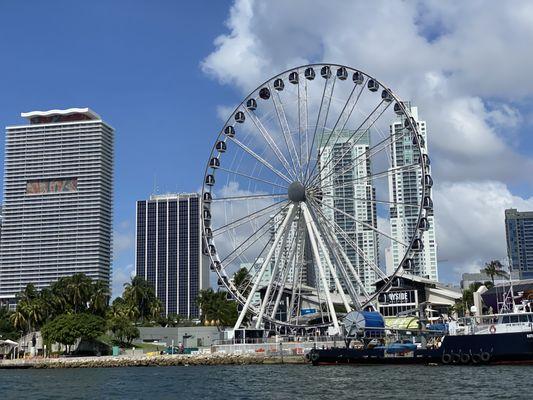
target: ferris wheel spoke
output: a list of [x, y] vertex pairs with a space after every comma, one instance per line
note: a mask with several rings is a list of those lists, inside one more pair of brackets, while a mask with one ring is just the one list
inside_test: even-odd
[[[402, 133], [403, 134], [392, 134], [375, 145], [369, 148], [368, 150], [354, 158], [351, 163], [343, 167], [339, 170], [335, 170], [336, 163], [332, 168], [325, 176], [321, 176], [319, 177], [322, 181], [328, 178], [333, 174], [340, 175], [345, 173], [350, 170], [355, 170], [362, 164], [373, 157], [394, 144], [406, 136]], [[392, 140], [393, 136], [396, 139]]]
[[299, 211], [298, 238], [296, 245], [296, 249], [295, 260], [292, 285], [290, 301], [288, 309], [288, 318], [290, 318], [294, 315], [298, 315], [295, 309], [296, 294], [297, 288], [301, 290], [302, 284], [302, 279], [303, 275], [302, 270], [304, 266], [303, 265], [304, 248], [305, 244], [304, 228], [302, 225], [303, 220], [302, 215], [301, 208]]
[[251, 213], [228, 223], [220, 227], [213, 229], [212, 232], [214, 236], [225, 232], [230, 229], [232, 229], [238, 226], [243, 222], [245, 223], [256, 218], [260, 217], [265, 214], [272, 212], [272, 208], [276, 207], [284, 203], [288, 203], [284, 200], [281, 200]]
[[[340, 282], [332, 262], [331, 261], [331, 253], [328, 249], [324, 243], [323, 238], [317, 227], [316, 220], [315, 218], [312, 225], [317, 242], [323, 253], [329, 272], [333, 279], [336, 288], [342, 300], [346, 310], [346, 312], [350, 312], [351, 310], [348, 300]], [[310, 212], [311, 217], [313, 218], [313, 213], [311, 207]]]
[[[247, 297], [246, 293], [252, 284], [253, 285], [256, 280], [258, 275], [259, 275], [260, 269], [255, 268], [255, 270], [253, 274], [248, 281], [244, 288], [240, 291], [241, 297], [245, 302]], [[260, 251], [252, 264], [252, 268], [254, 266], [257, 261], [261, 259], [262, 256], [269, 247], [271, 241], [267, 241]], [[261, 234], [261, 238], [265, 236], [266, 234], [271, 232], [267, 230]], [[245, 250], [243, 251], [245, 251], [254, 244], [249, 244]]]
[[229, 138], [232, 142], [236, 144], [243, 150], [262, 164], [289, 184], [293, 182], [284, 174], [274, 167], [268, 162], [247, 146], [241, 142], [237, 139], [230, 137]]
[[306, 182], [308, 178], [310, 170], [309, 170], [314, 143], [315, 143], [317, 134], [317, 130], [320, 129], [319, 135], [323, 134], [326, 125], [330, 107], [333, 92], [336, 80], [336, 76], [332, 79], [328, 77], [325, 81], [316, 124], [314, 129], [313, 136], [307, 160], [306, 173]]
[[[284, 266], [282, 269], [281, 284], [279, 287], [271, 314], [271, 319], [274, 319], [280, 303], [281, 298], [284, 292], [289, 273], [291, 269], [291, 264], [294, 268], [296, 253], [297, 253], [298, 235], [299, 233], [297, 229], [297, 231], [293, 238], [291, 246], [291, 250], [290, 254], [286, 255]], [[294, 269], [293, 270], [293, 280], [294, 278]]]
[[394, 241], [403, 246], [409, 247], [409, 246], [384, 232], [373, 226], [356, 218], [352, 215], [349, 214], [344, 211], [337, 208], [333, 206], [331, 206], [326, 203], [322, 202], [322, 206], [323, 205], [349, 218], [353, 220], [357, 223], [362, 225], [387, 238]]
[[253, 122], [255, 126], [260, 133], [264, 140], [267, 142], [268, 146], [275, 155], [281, 164], [292, 179], [295, 180], [296, 178], [295, 174], [284, 155], [280, 150], [275, 141], [254, 112], [249, 110], [245, 108], [247, 114]]
[[[270, 226], [268, 226], [285, 208], [279, 210], [276, 214], [272, 216], [262, 225], [258, 228], [254, 230], [254, 232], [237, 246], [235, 248], [232, 252], [225, 256], [225, 258], [221, 262], [222, 268], [225, 269], [229, 265], [230, 265], [246, 251], [264, 237], [268, 233], [270, 233]], [[262, 234], [254, 238], [264, 227], [268, 227]]]
[[[298, 108], [299, 128], [298, 132], [300, 155], [300, 164], [302, 167], [301, 173], [302, 177], [302, 183], [304, 180], [304, 174], [303, 167], [308, 164], [308, 160], [305, 160], [305, 165], [303, 158], [305, 154], [306, 158], [309, 152], [308, 129], [308, 100], [307, 79], [299, 79], [298, 84]], [[304, 142], [302, 142], [302, 134], [304, 134]]]
[[[301, 210], [299, 210], [299, 214], [300, 214], [296, 228], [296, 233], [293, 240], [293, 248], [292, 253], [290, 257], [290, 262], [286, 266], [283, 273], [281, 288], [278, 293], [270, 318], [274, 318], [278, 309], [281, 298], [286, 285], [288, 276], [292, 265], [292, 293], [294, 296], [294, 285], [297, 280], [296, 273], [298, 258], [299, 253], [298, 248], [300, 245], [301, 237]], [[292, 314], [292, 309], [290, 304], [287, 313], [287, 319], [289, 319]]]
[[280, 262], [283, 258], [287, 244], [289, 233], [291, 229], [292, 222], [294, 218], [291, 218], [288, 223], [284, 229], [278, 256], [275, 259], [274, 264], [269, 282], [266, 288], [265, 296], [261, 305], [260, 309], [256, 323], [256, 329], [259, 329], [262, 321], [263, 316], [265, 312], [269, 297], [272, 290], [273, 285], [280, 266]]
[[[372, 261], [350, 236], [347, 232], [343, 229], [333, 220], [329, 220], [321, 209], [317, 208], [318, 212], [322, 217], [323, 221], [332, 235], [335, 237], [338, 233], [346, 243], [363, 259], [364, 263], [371, 267], [381, 278], [386, 278], [386, 276], [376, 263]], [[365, 292], [367, 292], [360, 278], [360, 271], [356, 271], [348, 256], [345, 252], [344, 248], [336, 237], [335, 241], [342, 252], [343, 258], [347, 261], [350, 266], [350, 270], [357, 280]], [[368, 293], [364, 294], [368, 296]]]
[[[351, 144], [344, 150], [341, 155], [331, 168], [331, 172], [335, 171], [335, 168], [353, 148], [366, 133], [373, 127], [376, 122], [380, 118], [390, 105], [390, 103], [386, 103], [382, 100], [360, 124], [353, 132], [346, 141]], [[321, 177], [319, 172], [314, 175], [311, 172], [308, 182], [311, 184], [317, 180], [322, 178]], [[332, 156], [321, 166], [322, 171], [331, 163], [334, 158]], [[371, 118], [379, 109], [380, 111], [374, 119]], [[360, 132], [358, 137], [356, 140], [352, 140], [358, 133]], [[367, 127], [363, 128], [368, 121], [370, 121], [370, 123]], [[313, 172], [318, 164], [318, 159], [313, 170]], [[384, 107], [380, 110], [380, 109], [384, 104]]]
[[[327, 148], [330, 142], [332, 136], [336, 136], [335, 142], [332, 146], [333, 150], [338, 142], [340, 135], [336, 135], [336, 132], [342, 132], [344, 129], [364, 89], [364, 85], [361, 85], [358, 95], [354, 97], [354, 94], [356, 91], [357, 86], [354, 85], [347, 100], [346, 101], [328, 137], [325, 145], [321, 146], [323, 148]], [[313, 174], [322, 156], [323, 151], [319, 149], [317, 158], [310, 175]], [[340, 128], [338, 131], [337, 128], [340, 124]], [[322, 140], [322, 137], [319, 139]]]
[[314, 256], [314, 260], [319, 271], [320, 276], [324, 289], [325, 294], [327, 301], [328, 310], [330, 317], [337, 332], [340, 332], [337, 318], [334, 307], [329, 290], [329, 285], [326, 278], [321, 259], [314, 231], [313, 225], [314, 223], [311, 216], [309, 211], [305, 203], [302, 203], [301, 206], [308, 233], [309, 239]]
[[[359, 274], [355, 269], [348, 257], [345, 253], [337, 239], [335, 237], [335, 233], [324, 223], [319, 226], [325, 237], [328, 237], [328, 243], [335, 258], [340, 271], [343, 276], [344, 281], [350, 294], [352, 300], [357, 309], [362, 309], [362, 303], [356, 290], [353, 284], [353, 279], [357, 282], [364, 297], [368, 297], [366, 290], [360, 279]], [[345, 263], [348, 267], [349, 273], [345, 267]], [[321, 220], [324, 217], [320, 216]], [[349, 276], [351, 272], [352, 277]]]
[[402, 206], [409, 207], [418, 208], [421, 206], [418, 204], [411, 204], [407, 203], [390, 201], [380, 200], [375, 199], [363, 198], [345, 197], [332, 194], [328, 194], [328, 192], [322, 192], [322, 198], [328, 198], [344, 200], [352, 201], [357, 202], [364, 202], [371, 203], [386, 204], [394, 206]]
[[276, 194], [262, 194], [250, 195], [236, 196], [224, 197], [214, 198], [213, 197], [212, 202], [216, 203], [217, 202], [225, 202], [234, 201], [249, 200], [258, 199], [273, 198], [288, 197], [287, 193], [278, 193]]
[[381, 171], [376, 173], [353, 178], [351, 179], [345, 179], [339, 178], [335, 179], [330, 183], [326, 185], [320, 187], [322, 190], [333, 187], [336, 189], [348, 186], [353, 184], [359, 182], [367, 183], [377, 179], [402, 172], [407, 172], [414, 171], [420, 168], [420, 164], [416, 163], [414, 164], [410, 164], [389, 169], [385, 171]]
[[218, 167], [218, 171], [219, 170], [232, 174], [240, 176], [256, 181], [268, 184], [269, 185], [285, 189], [289, 188], [288, 187], [269, 181], [238, 171], [236, 171], [228, 169], [222, 167]]
[[268, 86], [270, 91], [272, 94], [271, 98], [272, 98], [278, 119], [283, 135], [284, 139], [292, 164], [293, 170], [298, 177], [301, 166], [300, 161], [293, 138], [292, 137], [282, 101], [281, 102], [280, 96], [277, 90], [272, 90], [270, 83]]
[[283, 235], [287, 227], [288, 223], [292, 221], [294, 216], [294, 204], [290, 204], [288, 208], [287, 214], [282, 222], [280, 227], [280, 231], [276, 233], [274, 240], [260, 269], [257, 279], [254, 284], [239, 316], [235, 324], [235, 329], [238, 329], [241, 325], [259, 285], [262, 278], [266, 270], [269, 265], [275, 250]]

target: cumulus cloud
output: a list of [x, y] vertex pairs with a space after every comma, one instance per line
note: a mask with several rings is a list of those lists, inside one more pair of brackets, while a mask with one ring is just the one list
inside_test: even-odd
[[533, 4], [527, 0], [493, 4], [478, 1], [466, 2], [416, 1], [410, 2], [366, 1], [346, 2], [341, 0], [310, 4], [304, 0], [258, 2], [251, 0], [235, 0], [226, 23], [227, 31], [215, 39], [213, 52], [204, 59], [201, 65], [204, 72], [224, 84], [232, 84], [242, 96], [270, 77], [290, 67], [309, 62], [336, 62], [360, 68], [382, 80], [400, 96], [418, 106], [420, 115], [428, 124], [429, 145], [435, 182], [435, 209], [438, 226], [439, 258], [451, 260], [441, 265], [441, 276], [456, 279], [460, 270], [476, 268], [487, 258], [505, 256], [503, 208], [513, 206], [523, 209], [532, 208], [531, 200], [511, 194], [509, 187], [517, 182], [533, 187], [533, 177], [529, 172], [533, 166], [530, 152], [520, 147], [527, 142], [524, 132], [533, 119], [524, 106], [533, 100], [533, 54], [530, 49], [533, 38]]
[[447, 271], [443, 266], [444, 277], [450, 280], [462, 272], [471, 272], [478, 271], [486, 261], [493, 259], [503, 260], [507, 258], [504, 219], [504, 210], [510, 208], [517, 208], [523, 210], [533, 210], [533, 197], [524, 199], [511, 193], [504, 183], [493, 181], [483, 182], [459, 182], [442, 184], [434, 190], [434, 205], [437, 212], [436, 220], [439, 249], [439, 258], [443, 261], [443, 265], [452, 265], [453, 270]]
[[116, 267], [113, 269], [112, 290], [112, 298], [119, 297], [122, 293], [124, 288], [124, 284], [130, 281], [135, 274], [135, 269], [133, 264], [127, 264], [129, 265]]

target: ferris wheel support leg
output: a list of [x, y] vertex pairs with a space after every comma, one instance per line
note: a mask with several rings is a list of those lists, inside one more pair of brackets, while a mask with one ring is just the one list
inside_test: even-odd
[[301, 203], [301, 206], [306, 224], [312, 249], [317, 266], [319, 270], [320, 277], [323, 283], [324, 287], [325, 294], [330, 315], [332, 321], [335, 329], [340, 334], [340, 329], [334, 307], [329, 290], [328, 285], [325, 274], [322, 264], [313, 228], [313, 223], [312, 218], [307, 207], [305, 203]]
[[323, 253], [326, 260], [326, 263], [333, 278], [336, 287], [343, 301], [343, 303], [347, 312], [353, 311], [350, 305], [346, 295], [339, 280], [338, 276], [332, 263], [330, 257], [330, 255], [324, 243], [316, 225], [313, 220], [311, 225], [314, 232], [316, 236], [317, 241]]
[[349, 273], [346, 269], [344, 263], [351, 261], [342, 258], [339, 254], [339, 250], [335, 245], [339, 245], [336, 239], [327, 228], [323, 225], [322, 227], [324, 232], [324, 235], [329, 238], [330, 251], [335, 258], [339, 267], [339, 269], [345, 280], [345, 283], [351, 299], [354, 305], [357, 309], [361, 309], [361, 300], [359, 299], [359, 295], [353, 283]]
[[[288, 233], [289, 233], [291, 224], [294, 218], [291, 214], [288, 219], [286, 219], [281, 227], [280, 232], [282, 236], [280, 249], [278, 257], [276, 257], [269, 282], [265, 292], [265, 296], [261, 304], [260, 311], [257, 318], [255, 326], [257, 330], [260, 328], [261, 324], [268, 301], [274, 282], [274, 280], [278, 270], [280, 262], [283, 257], [283, 250], [286, 245]], [[278, 243], [274, 243], [271, 250], [276, 248]]]
[[288, 210], [287, 215], [282, 223], [279, 233], [275, 236], [273, 245], [269, 251], [265, 260], [262, 265], [258, 276], [257, 277], [240, 314], [234, 326], [234, 329], [238, 329], [241, 325], [246, 314], [249, 308], [255, 293], [266, 270], [270, 262], [276, 248], [276, 247], [280, 240], [287, 224], [290, 219], [292, 220], [294, 205], [290, 203]]
[[303, 226], [299, 226], [298, 231], [299, 236], [299, 240], [297, 244], [297, 250], [299, 247], [302, 251], [297, 251], [295, 259], [294, 269], [293, 276], [292, 288], [290, 301], [288, 309], [288, 314], [289, 318], [293, 315], [293, 311], [297, 318], [299, 312], [295, 309], [296, 291], [297, 284], [300, 282], [301, 287], [301, 275], [303, 267], [303, 248], [305, 245], [305, 240], [304, 235], [305, 229]]
[[[290, 268], [291, 263], [294, 263], [295, 255], [297, 251], [297, 242], [294, 251], [288, 261], [286, 267], [283, 271], [282, 282], [280, 290], [279, 289], [277, 295], [271, 315], [271, 318], [274, 318], [279, 306], [280, 302], [286, 283], [289, 274]], [[294, 280], [294, 275], [293, 278]]]

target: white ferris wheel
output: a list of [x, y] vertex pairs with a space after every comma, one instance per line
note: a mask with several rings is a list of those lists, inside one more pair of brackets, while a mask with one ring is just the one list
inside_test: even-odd
[[[432, 212], [431, 188], [432, 182], [424, 140], [408, 107], [387, 86], [360, 70], [336, 64], [315, 64], [292, 68], [266, 81], [250, 93], [231, 114], [219, 134], [211, 151], [203, 182], [203, 214], [204, 252], [218, 276], [218, 281], [240, 305], [236, 328], [248, 323], [258, 328], [264, 325], [298, 329], [333, 326], [339, 332], [339, 320], [350, 311], [372, 307], [379, 293], [388, 289], [396, 275], [415, 266], [424, 245], [423, 234], [429, 227], [428, 217]], [[384, 247], [392, 248], [393, 274], [385, 274]], [[408, 216], [410, 223], [394, 227], [400, 232], [391, 232], [391, 219]], [[249, 270], [249, 278], [237, 283], [233, 276], [241, 267]], [[403, 190], [391, 189], [400, 181], [404, 183]]]

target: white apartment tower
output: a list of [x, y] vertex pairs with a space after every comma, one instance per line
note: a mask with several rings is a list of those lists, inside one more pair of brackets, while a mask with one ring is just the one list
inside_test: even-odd
[[[389, 189], [390, 201], [396, 203], [394, 207], [390, 207], [391, 236], [400, 242], [409, 243], [415, 229], [418, 218], [418, 208], [405, 206], [401, 204], [421, 204], [422, 174], [420, 170], [414, 171], [404, 171], [389, 174]], [[431, 227], [423, 235], [424, 250], [414, 257], [415, 266], [412, 274], [438, 281], [437, 261], [437, 247], [435, 235], [435, 223], [433, 210], [428, 210], [427, 217]], [[406, 133], [402, 140], [394, 141], [391, 146], [392, 169], [413, 163], [421, 156], [413, 143], [412, 133]], [[406, 248], [393, 239], [388, 250], [387, 274], [391, 274], [401, 261], [401, 257], [405, 254]], [[419, 119], [417, 107], [412, 107], [409, 102], [404, 104], [410, 110], [412, 117], [416, 120], [419, 132], [424, 139], [424, 151], [427, 155], [428, 147], [426, 122]], [[391, 135], [399, 135], [404, 133], [404, 117], [400, 116], [390, 125]]]
[[[345, 130], [326, 133], [321, 136], [319, 144], [319, 150], [321, 155], [320, 170], [322, 190], [324, 194], [322, 211], [326, 218], [344, 231], [345, 235], [338, 234], [337, 238], [358, 273], [366, 291], [370, 293], [375, 291], [374, 285], [378, 278], [375, 268], [379, 265], [378, 238], [376, 231], [367, 226], [377, 227], [377, 215], [375, 201], [375, 190], [372, 185], [372, 181], [364, 178], [371, 175], [371, 164], [368, 155], [370, 144], [370, 132], [362, 130], [357, 132]], [[357, 250], [345, 240], [346, 235], [356, 245]], [[366, 226], [356, 221], [365, 222]], [[352, 219], [344, 214], [352, 215]], [[359, 287], [354, 281], [354, 287]]]
[[64, 110], [38, 111], [22, 113], [21, 116], [28, 119], [28, 124], [7, 127], [4, 170], [4, 197], [2, 235], [0, 247], [0, 300], [13, 303], [16, 296], [31, 281], [39, 290], [48, 286], [59, 278], [77, 273], [84, 273], [94, 279], [110, 282], [112, 211], [113, 153], [114, 130], [89, 108], [74, 108]]

